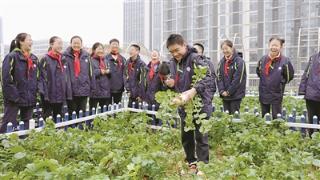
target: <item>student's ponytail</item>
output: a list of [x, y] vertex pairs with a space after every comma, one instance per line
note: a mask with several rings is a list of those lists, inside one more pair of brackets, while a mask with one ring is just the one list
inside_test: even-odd
[[16, 47], [16, 41], [15, 43], [16, 40], [15, 39], [11, 41], [10, 48], [10, 52], [12, 52]]

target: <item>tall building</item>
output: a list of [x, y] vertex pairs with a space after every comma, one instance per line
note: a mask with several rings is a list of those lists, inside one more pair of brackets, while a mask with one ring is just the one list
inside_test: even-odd
[[204, 44], [205, 48], [205, 54], [211, 58], [216, 65], [222, 55], [220, 49], [220, 43], [225, 39], [229, 39], [233, 41], [237, 50], [242, 52], [247, 66], [249, 87], [257, 87], [258, 83], [258, 79], [255, 72], [257, 62], [268, 50], [268, 40], [273, 35], [277, 35], [284, 38], [286, 41], [283, 53], [290, 58], [295, 68], [296, 76], [295, 80], [291, 82], [289, 86], [296, 87], [300, 81], [300, 77], [307, 64], [309, 56], [318, 51], [320, 46], [320, 1], [308, 0], [303, 1], [297, 0], [254, 0], [250, 1], [242, 0], [183, 0], [167, 0], [163, 1], [157, 0], [126, 0], [124, 6], [124, 40], [127, 45], [133, 42], [143, 44], [149, 49], [158, 49], [169, 58], [165, 45], [166, 38], [173, 33], [181, 33], [190, 44], [197, 42]]
[[151, 25], [151, 10], [152, 8], [150, 7], [153, 1], [145, 0], [124, 0], [124, 43], [123, 41], [124, 47], [126, 47], [132, 43], [137, 43], [142, 46], [146, 47], [148, 49], [150, 48], [151, 40], [151, 33], [152, 29], [150, 25]]
[[233, 41], [237, 49], [243, 53], [246, 62], [248, 75], [248, 86], [257, 88], [258, 83], [258, 79], [255, 73], [257, 62], [268, 50], [268, 40], [273, 34], [285, 38], [286, 42], [283, 52], [286, 56], [290, 57], [295, 68], [296, 76], [295, 80], [290, 83], [289, 86], [296, 88], [300, 80], [300, 77], [307, 64], [308, 57], [319, 50], [320, 42], [320, 1], [310, 0], [253, 0], [249, 1], [245, 0], [171, 0], [159, 1], [153, 0], [151, 7], [151, 25], [151, 48], [161, 49], [163, 53], [169, 56], [165, 46], [166, 38], [173, 33], [181, 33], [190, 44], [197, 42], [204, 44], [205, 48], [205, 54], [211, 58], [216, 65], [222, 55], [220, 49], [220, 44], [222, 40], [229, 39]]

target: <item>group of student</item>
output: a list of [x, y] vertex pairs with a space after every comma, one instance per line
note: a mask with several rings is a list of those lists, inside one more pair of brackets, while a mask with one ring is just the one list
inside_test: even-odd
[[[230, 40], [223, 41], [221, 45], [223, 56], [219, 62], [216, 71], [211, 60], [203, 55], [204, 48], [202, 44], [196, 43], [192, 46], [188, 45], [182, 36], [178, 34], [171, 34], [168, 38], [166, 44], [168, 50], [172, 57], [169, 62], [161, 61], [159, 52], [153, 49], [150, 61], [147, 65], [139, 56], [140, 47], [137, 43], [129, 46], [129, 57], [127, 61], [119, 52], [119, 42], [116, 38], [109, 41], [111, 53], [105, 55], [104, 45], [98, 42], [93, 45], [91, 55], [82, 48], [82, 39], [78, 36], [73, 36], [67, 49], [62, 53], [62, 39], [55, 36], [50, 38], [49, 43], [50, 48], [41, 60], [31, 53], [32, 40], [30, 35], [25, 33], [19, 33], [12, 42], [10, 52], [4, 59], [2, 69], [2, 81], [4, 104], [4, 114], [0, 131], [4, 133], [7, 122], [12, 122], [13, 126], [17, 126], [17, 116], [19, 109], [21, 120], [27, 124], [32, 117], [33, 109], [37, 101], [37, 93], [39, 93], [43, 110], [43, 117], [53, 116], [54, 120], [58, 114], [62, 114], [63, 104], [67, 104], [69, 115], [75, 110], [78, 116], [80, 110], [85, 110], [88, 99], [90, 108], [107, 105], [111, 103], [120, 103], [123, 92], [129, 93], [129, 107], [138, 106], [138, 102], [145, 101], [151, 110], [151, 105], [156, 104], [156, 110], [160, 107], [155, 98], [155, 93], [162, 90], [169, 89], [178, 92], [180, 96], [173, 99], [173, 103], [179, 105], [178, 111], [181, 118], [182, 143], [190, 169], [194, 173], [198, 173], [197, 162], [202, 161], [206, 163], [209, 161], [209, 154], [208, 135], [200, 133], [198, 123], [194, 131], [184, 132], [186, 113], [183, 107], [188, 101], [198, 94], [201, 98], [203, 106], [201, 111], [207, 114], [208, 120], [212, 113], [212, 100], [217, 88], [223, 103], [224, 110], [228, 110], [231, 115], [240, 109], [241, 100], [245, 97], [247, 76], [245, 62], [242, 57], [241, 53], [237, 52]], [[283, 96], [285, 85], [294, 78], [294, 70], [289, 58], [283, 55], [282, 50], [285, 41], [278, 37], [271, 37], [269, 41], [269, 52], [258, 61], [256, 72], [260, 79], [259, 88], [259, 98], [263, 116], [271, 110], [273, 119], [277, 118], [277, 114], [281, 113]], [[309, 123], [314, 115], [320, 117], [320, 54], [318, 53], [311, 57], [308, 65], [302, 77], [298, 93], [305, 96], [307, 106]], [[200, 66], [207, 67], [206, 77], [192, 85], [192, 78], [195, 68]]]
[[78, 36], [71, 37], [70, 46], [62, 53], [63, 44], [62, 39], [56, 36], [51, 37], [49, 41], [49, 50], [40, 60], [31, 52], [32, 40], [30, 35], [26, 33], [19, 33], [12, 42], [10, 48], [10, 53], [5, 57], [2, 67], [2, 87], [4, 102], [4, 114], [1, 125], [0, 132], [5, 132], [7, 123], [11, 122], [15, 128], [17, 125], [17, 116], [19, 110], [21, 119], [28, 128], [28, 122], [32, 117], [33, 110], [37, 101], [37, 95], [39, 94], [41, 105], [43, 109], [43, 119], [52, 116], [55, 121], [58, 114], [62, 115], [63, 105], [67, 104], [69, 114], [75, 111], [79, 117], [79, 110], [85, 111], [87, 107], [87, 102], [89, 97], [89, 106], [97, 108], [98, 103], [100, 106], [109, 105], [112, 99], [114, 103], [120, 103], [124, 89], [124, 85], [126, 60], [119, 52], [119, 41], [115, 39], [110, 40], [111, 53], [105, 56], [105, 49], [103, 44], [97, 42], [93, 45], [91, 55], [82, 48], [82, 38]]

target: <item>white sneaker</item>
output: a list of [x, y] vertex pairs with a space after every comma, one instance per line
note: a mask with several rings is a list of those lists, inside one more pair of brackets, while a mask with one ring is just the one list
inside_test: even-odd
[[197, 174], [198, 173], [198, 169], [196, 164], [191, 164], [189, 165], [189, 169], [188, 173], [191, 174]]

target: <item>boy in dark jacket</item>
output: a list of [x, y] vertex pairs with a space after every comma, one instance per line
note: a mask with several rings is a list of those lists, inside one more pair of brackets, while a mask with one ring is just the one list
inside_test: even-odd
[[109, 67], [110, 71], [109, 75], [110, 77], [110, 84], [112, 85], [110, 89], [111, 93], [111, 101], [118, 104], [121, 100], [122, 98], [122, 94], [124, 90], [124, 83], [126, 79], [125, 68], [126, 64], [126, 60], [125, 59], [119, 52], [119, 40], [115, 39], [111, 39], [109, 43], [111, 50], [110, 55], [109, 53], [106, 57], [107, 64], [111, 67]]
[[[183, 105], [193, 98], [196, 94], [200, 95], [203, 105], [202, 112], [207, 114], [207, 118], [211, 117], [212, 109], [210, 106], [212, 103], [212, 99], [206, 95], [206, 88], [210, 88], [214, 87], [214, 82], [212, 77], [213, 73], [208, 69], [205, 77], [201, 80], [192, 86], [192, 77], [194, 74], [194, 66], [204, 66], [208, 67], [206, 62], [198, 55], [195, 49], [187, 45], [185, 41], [181, 35], [177, 34], [171, 34], [167, 40], [166, 44], [169, 51], [173, 57], [170, 63], [170, 70], [171, 78], [167, 79], [165, 82], [168, 87], [173, 89], [177, 92], [182, 93], [179, 98], [173, 99], [173, 103], [179, 105], [179, 113], [181, 120], [182, 143], [186, 155], [186, 159], [189, 164], [190, 172], [193, 173], [198, 173], [197, 165], [197, 161], [202, 161], [208, 164], [209, 158], [209, 154], [208, 135], [200, 133], [199, 129], [199, 125], [195, 123], [196, 129], [185, 132], [184, 130], [186, 114]], [[197, 158], [195, 155], [196, 152]]]
[[[206, 95], [205, 96], [209, 99], [213, 100], [214, 95], [216, 91], [216, 78], [215, 69], [213, 63], [209, 57], [204, 56], [204, 47], [203, 45], [199, 43], [195, 43], [193, 46], [197, 51], [198, 55], [200, 55], [203, 60], [208, 64], [209, 69], [212, 74], [211, 75], [212, 81], [214, 82], [211, 87], [206, 88]], [[212, 104], [211, 104], [206, 108], [212, 108]]]
[[[126, 90], [129, 94], [129, 101], [128, 106], [133, 108], [137, 108], [139, 103], [141, 102], [142, 103], [145, 87], [144, 82], [145, 81], [144, 76], [146, 69], [146, 65], [140, 58], [139, 54], [140, 50], [140, 46], [136, 45], [137, 44], [132, 44], [129, 51], [130, 57], [127, 61], [126, 72], [126, 77], [125, 86]], [[133, 107], [133, 102], [135, 102], [135, 107]]]

